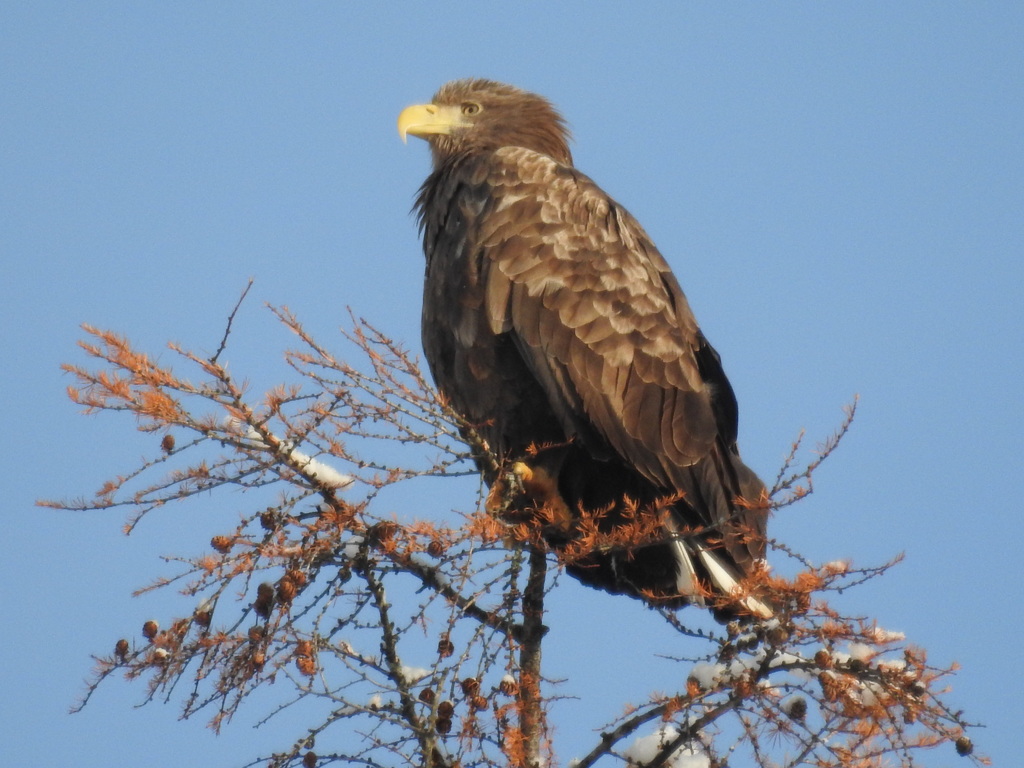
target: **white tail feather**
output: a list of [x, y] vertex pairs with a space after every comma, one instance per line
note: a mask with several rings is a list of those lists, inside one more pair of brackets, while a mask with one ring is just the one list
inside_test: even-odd
[[[714, 554], [698, 541], [694, 541], [693, 545], [700, 557], [701, 561], [711, 577], [715, 587], [723, 594], [732, 595], [736, 593], [739, 585], [736, 580]], [[741, 601], [745, 608], [757, 617], [765, 619], [770, 617], [774, 614], [765, 604], [753, 597], [746, 595]]]
[[673, 544], [678, 566], [676, 586], [678, 592], [690, 598], [694, 604], [704, 605], [704, 601], [699, 591], [696, 573], [690, 554], [685, 543], [680, 540], [674, 540]]

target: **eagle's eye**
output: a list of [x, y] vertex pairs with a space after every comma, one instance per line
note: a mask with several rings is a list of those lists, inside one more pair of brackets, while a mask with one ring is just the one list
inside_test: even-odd
[[461, 111], [463, 115], [470, 116], [478, 114], [482, 109], [480, 104], [473, 102], [466, 102], [461, 105]]

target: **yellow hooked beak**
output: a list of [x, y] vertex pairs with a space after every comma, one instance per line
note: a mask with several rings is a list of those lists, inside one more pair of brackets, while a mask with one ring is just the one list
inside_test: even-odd
[[427, 136], [440, 134], [445, 135], [449, 134], [456, 128], [469, 126], [463, 118], [460, 107], [443, 105], [423, 104], [408, 107], [401, 112], [398, 118], [398, 131], [403, 142], [407, 142], [407, 134], [423, 138]]

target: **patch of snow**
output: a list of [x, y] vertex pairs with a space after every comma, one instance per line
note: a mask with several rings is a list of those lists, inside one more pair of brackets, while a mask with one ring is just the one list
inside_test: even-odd
[[418, 667], [402, 666], [402, 675], [407, 683], [415, 683], [431, 675], [430, 670]]
[[849, 647], [849, 658], [855, 660], [866, 662], [870, 661], [875, 654], [875, 650], [869, 645], [862, 643], [851, 643]]
[[906, 669], [907, 665], [906, 661], [903, 659], [887, 659], [878, 662], [877, 666], [880, 670], [895, 671], [902, 671]]
[[[344, 488], [355, 482], [353, 477], [342, 473], [321, 461], [306, 454], [294, 448], [294, 441], [279, 440], [280, 449], [286, 453], [288, 458], [321, 483], [328, 487], [335, 488]], [[223, 421], [223, 426], [226, 431], [236, 434], [242, 433], [252, 443], [254, 448], [269, 448], [268, 444], [257, 430], [252, 426], [233, 416], [227, 416]]]
[[349, 559], [353, 559], [358, 555], [360, 547], [364, 544], [364, 538], [358, 535], [354, 535], [342, 546], [342, 552], [343, 556]]
[[[655, 759], [663, 748], [679, 736], [679, 731], [672, 725], [662, 724], [656, 732], [636, 739], [625, 751], [623, 755], [631, 765], [638, 766], [646, 765]], [[683, 745], [673, 751], [664, 764], [668, 768], [710, 768], [710, 761], [708, 755], [701, 750], [699, 746]]]
[[695, 680], [700, 688], [706, 691], [715, 688], [722, 678], [726, 670], [723, 664], [697, 663], [690, 672], [689, 677]]
[[342, 473], [330, 466], [293, 448], [288, 456], [306, 472], [324, 485], [333, 488], [344, 488], [354, 483], [354, 477]]
[[892, 631], [876, 626], [867, 632], [867, 633], [874, 642], [878, 644], [899, 642], [905, 641], [906, 637], [904, 633], [899, 631]]
[[768, 665], [772, 668], [794, 665], [794, 667], [786, 671], [795, 678], [803, 680], [809, 680], [814, 679], [815, 675], [810, 672], [805, 668], [799, 668], [800, 664], [805, 666], [809, 664], [808, 660], [796, 654], [788, 653], [777, 653]]

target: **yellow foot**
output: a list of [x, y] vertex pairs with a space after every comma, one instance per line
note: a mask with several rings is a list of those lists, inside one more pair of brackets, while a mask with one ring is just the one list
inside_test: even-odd
[[538, 510], [548, 523], [554, 525], [563, 532], [567, 533], [571, 530], [573, 519], [571, 512], [558, 490], [557, 479], [553, 476], [543, 467], [532, 467], [523, 462], [516, 462], [512, 468], [513, 473], [518, 477], [525, 492], [535, 504]]

